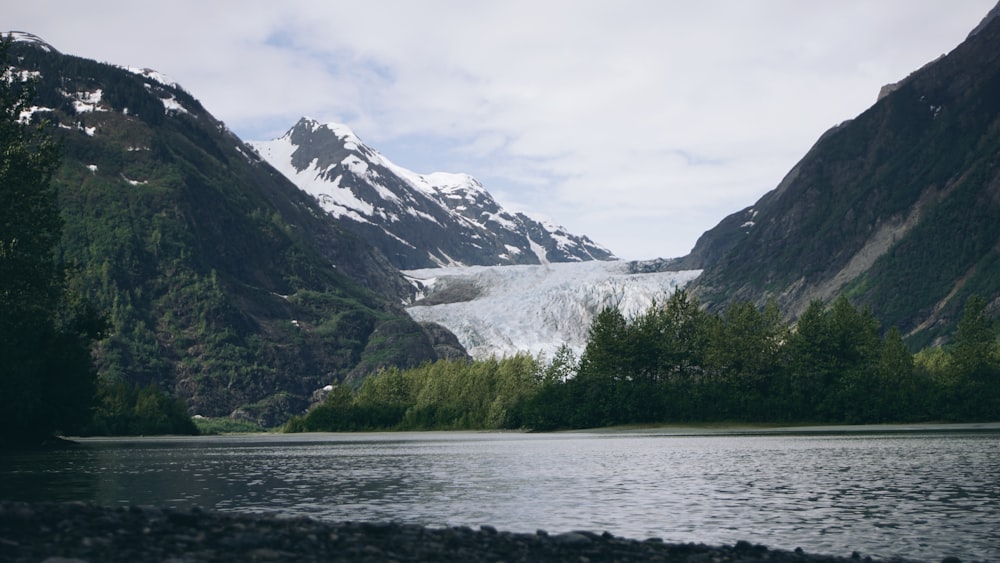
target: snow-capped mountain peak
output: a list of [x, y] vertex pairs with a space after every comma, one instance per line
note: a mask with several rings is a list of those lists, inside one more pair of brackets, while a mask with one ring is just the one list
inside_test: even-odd
[[44, 51], [58, 53], [60, 52], [40, 37], [31, 33], [13, 30], [0, 34], [5, 38], [9, 36], [14, 42], [17, 42], [33, 44]]
[[[316, 134], [320, 133], [324, 130], [332, 134], [342, 142], [345, 150], [356, 151], [364, 147], [363, 152], [370, 154], [376, 154], [373, 150], [364, 145], [360, 139], [348, 126], [337, 123], [323, 123], [307, 118], [303, 118], [302, 123], [312, 134]], [[295, 130], [295, 128], [286, 133], [286, 137], [290, 137]]]
[[402, 269], [470, 265], [504, 265], [614, 259], [614, 254], [583, 236], [572, 235], [565, 230], [504, 209], [478, 180], [467, 174], [439, 172], [420, 174], [395, 164], [376, 150], [368, 146], [346, 125], [303, 118], [284, 135], [274, 140], [250, 143], [262, 157], [302, 189], [314, 196], [327, 212], [339, 218], [350, 228], [383, 251], [393, 264]]

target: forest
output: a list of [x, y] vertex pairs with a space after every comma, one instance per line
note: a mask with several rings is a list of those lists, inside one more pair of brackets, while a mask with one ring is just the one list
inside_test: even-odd
[[[153, 385], [145, 386], [100, 380], [92, 355], [94, 342], [106, 335], [109, 325], [106, 313], [92, 302], [81, 287], [80, 270], [62, 260], [58, 248], [67, 227], [58, 203], [58, 191], [53, 181], [62, 157], [62, 147], [44, 123], [23, 123], [20, 116], [29, 112], [36, 97], [36, 80], [10, 80], [7, 74], [0, 82], [0, 447], [34, 445], [50, 441], [55, 434], [72, 433], [128, 434], [173, 432], [196, 433], [185, 406]], [[5, 61], [11, 44], [9, 37], [0, 41], [0, 61]]]
[[481, 361], [439, 361], [411, 369], [386, 369], [366, 379], [358, 389], [334, 386], [320, 405], [285, 425], [285, 431], [419, 430], [438, 429], [515, 429], [548, 430], [642, 424], [691, 423], [828, 423], [841, 424], [1000, 420], [1000, 348], [997, 331], [986, 310], [986, 300], [974, 296], [967, 301], [956, 334], [948, 347], [928, 347], [913, 355], [897, 329], [883, 330], [868, 308], [857, 309], [843, 296], [828, 305], [815, 300], [794, 325], [783, 320], [775, 304], [759, 308], [749, 303], [733, 303], [720, 314], [708, 313], [692, 295], [680, 290], [631, 320], [615, 308], [605, 308], [593, 321], [586, 346], [579, 359], [565, 346], [549, 359], [526, 355]]

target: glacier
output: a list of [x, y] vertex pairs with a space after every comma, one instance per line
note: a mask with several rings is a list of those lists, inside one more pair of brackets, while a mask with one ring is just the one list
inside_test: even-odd
[[588, 261], [532, 265], [470, 266], [409, 270], [402, 272], [418, 290], [418, 296], [405, 308], [416, 321], [437, 323], [452, 331], [474, 359], [509, 356], [522, 352], [550, 358], [563, 343], [579, 355], [584, 349], [593, 318], [606, 306], [617, 307], [628, 318], [647, 311], [653, 303], [664, 303], [674, 291], [685, 286], [701, 274], [701, 270], [667, 271], [636, 274], [638, 263], [625, 261]]

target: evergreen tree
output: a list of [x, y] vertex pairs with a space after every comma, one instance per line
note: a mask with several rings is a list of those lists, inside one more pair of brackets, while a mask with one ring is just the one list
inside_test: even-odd
[[1000, 417], [1000, 351], [997, 344], [997, 338], [992, 319], [986, 314], [986, 301], [982, 297], [974, 296], [967, 299], [950, 352], [954, 380], [958, 382], [957, 406], [963, 407], [965, 412], [954, 413], [960, 418], [968, 418], [994, 420]]
[[876, 382], [873, 377], [882, 352], [882, 341], [879, 335], [879, 324], [867, 306], [859, 311], [842, 294], [832, 305], [829, 319], [834, 349], [836, 379], [827, 399], [821, 403], [821, 411], [826, 419], [854, 423], [868, 422], [876, 419], [873, 401]]
[[623, 382], [630, 378], [630, 364], [632, 359], [628, 353], [630, 346], [628, 322], [617, 307], [605, 307], [592, 321], [587, 344], [581, 357], [578, 375], [569, 383], [577, 410], [571, 414], [571, 425], [579, 427], [612, 425], [621, 422]]
[[708, 364], [720, 389], [718, 393], [727, 399], [720, 406], [722, 418], [746, 420], [769, 420], [781, 417], [781, 410], [776, 408], [774, 395], [782, 367], [782, 347], [787, 337], [787, 326], [783, 321], [775, 302], [771, 301], [762, 311], [749, 302], [735, 302], [730, 304], [712, 334]]
[[876, 389], [870, 396], [876, 416], [875, 422], [921, 420], [926, 416], [923, 406], [923, 399], [919, 383], [916, 376], [914, 360], [898, 328], [893, 326], [885, 336], [875, 375], [876, 381]]
[[[91, 307], [70, 290], [64, 271], [58, 266], [55, 251], [62, 234], [62, 224], [55, 191], [50, 182], [59, 161], [58, 148], [41, 126], [29, 126], [20, 119], [30, 108], [33, 95], [32, 85], [8, 69], [0, 79], [0, 443], [37, 442], [56, 430], [75, 431], [89, 420], [96, 375], [90, 356], [90, 344], [103, 328], [103, 324]], [[6, 61], [11, 39], [0, 41], [0, 61]]]
[[660, 313], [660, 339], [662, 370], [672, 374], [688, 376], [700, 374], [705, 366], [708, 347], [709, 324], [710, 316], [702, 310], [699, 300], [683, 289], [679, 289], [673, 293]]
[[789, 339], [790, 379], [785, 397], [787, 408], [786, 418], [793, 420], [815, 420], [819, 418], [817, 411], [818, 405], [828, 391], [835, 376], [832, 339], [826, 307], [821, 300], [813, 300], [799, 318]]

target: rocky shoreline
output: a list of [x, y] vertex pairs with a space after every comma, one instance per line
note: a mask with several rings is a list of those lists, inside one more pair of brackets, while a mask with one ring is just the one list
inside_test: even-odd
[[[826, 563], [860, 561], [860, 556], [838, 557], [807, 554], [799, 550], [783, 551], [743, 542], [730, 546], [708, 546], [700, 544], [669, 544], [652, 538], [642, 541], [583, 531], [555, 534], [539, 531], [533, 534], [502, 532], [486, 525], [477, 530], [466, 527], [430, 528], [412, 524], [347, 522], [327, 523], [305, 518], [285, 518], [221, 513], [196, 509], [110, 508], [78, 503], [60, 504], [35, 504], [0, 501], [0, 561], [53, 563], [149, 561], [182, 562], [279, 561], [367, 561], [557, 562], [612, 562], [666, 561], [709, 563], [740, 562], [795, 562]], [[945, 563], [957, 563], [956, 559], [948, 558]]]

